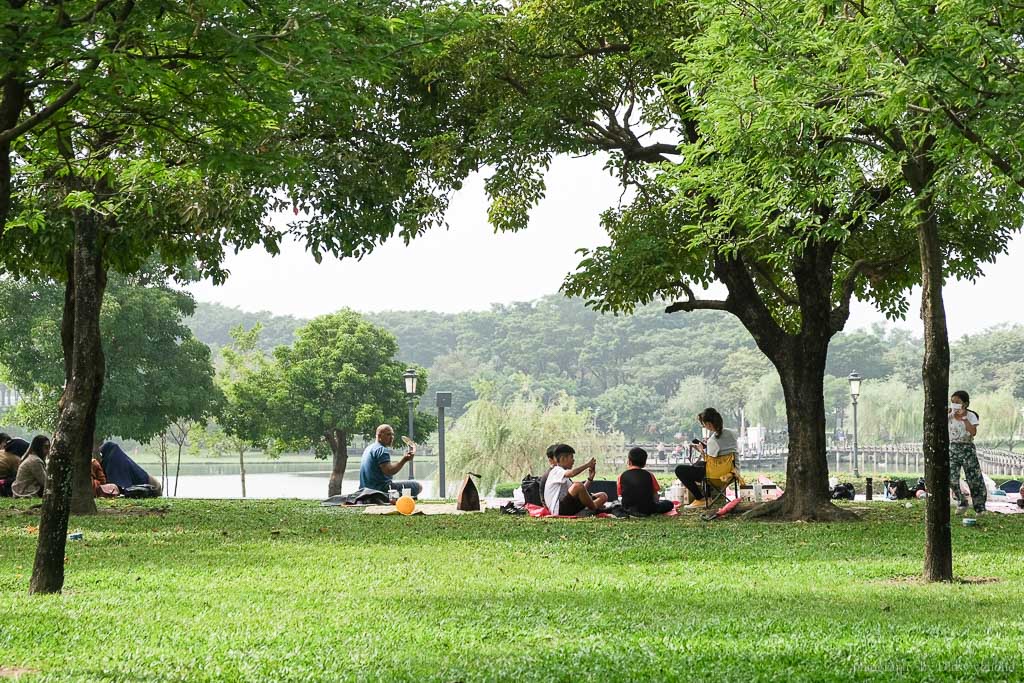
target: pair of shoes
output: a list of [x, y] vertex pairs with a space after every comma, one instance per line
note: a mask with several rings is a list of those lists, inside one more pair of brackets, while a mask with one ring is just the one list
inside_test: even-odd
[[685, 506], [685, 509], [693, 510], [700, 509], [704, 509], [706, 506], [706, 499], [695, 499]]

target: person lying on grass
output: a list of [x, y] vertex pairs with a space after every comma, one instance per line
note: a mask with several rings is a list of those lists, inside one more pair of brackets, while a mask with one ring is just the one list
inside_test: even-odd
[[[567, 444], [557, 444], [554, 452], [556, 464], [548, 474], [544, 489], [544, 503], [552, 515], [573, 516], [585, 509], [600, 510], [607, 501], [607, 495], [599, 492], [592, 497], [587, 487], [593, 482], [596, 470], [596, 460], [593, 458], [578, 467], [574, 468], [575, 450]], [[573, 482], [571, 478], [581, 473], [588, 469], [588, 477], [585, 484]]]
[[667, 513], [673, 509], [673, 503], [668, 500], [659, 500], [658, 494], [660, 486], [654, 474], [644, 469], [649, 455], [643, 448], [635, 447], [628, 452], [628, 469], [619, 476], [617, 484], [617, 491], [623, 507], [631, 514], [644, 516]]

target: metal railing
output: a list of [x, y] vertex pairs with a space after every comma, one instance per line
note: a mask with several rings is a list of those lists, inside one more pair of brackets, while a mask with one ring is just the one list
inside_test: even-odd
[[[858, 447], [860, 469], [864, 472], [876, 473], [881, 472], [924, 473], [924, 458], [922, 445], [918, 443]], [[978, 456], [982, 471], [989, 475], [1024, 477], [1024, 453], [1016, 453], [1004, 450], [978, 447]], [[741, 450], [740, 462], [743, 469], [750, 471], [785, 470], [789, 447], [775, 446]], [[656, 471], [672, 471], [678, 464], [691, 462], [685, 448], [680, 454], [667, 449], [662, 456], [648, 445], [643, 445], [649, 454], [647, 468]], [[853, 448], [844, 446], [838, 447], [828, 447], [826, 455], [831, 472], [853, 472]], [[615, 454], [605, 460], [607, 465], [626, 468], [626, 454], [632, 443], [620, 454]]]

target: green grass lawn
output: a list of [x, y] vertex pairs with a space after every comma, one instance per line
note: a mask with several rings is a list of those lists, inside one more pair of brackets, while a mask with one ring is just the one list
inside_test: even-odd
[[1024, 516], [988, 516], [975, 528], [954, 527], [955, 573], [973, 582], [928, 586], [917, 581], [923, 553], [923, 505], [874, 504], [857, 523], [787, 525], [729, 520], [704, 523], [689, 515], [681, 519], [556, 521], [502, 516], [494, 512], [456, 517], [377, 517], [295, 501], [165, 501], [100, 503], [105, 514], [71, 521], [86, 539], [68, 544], [65, 594], [30, 597], [26, 594], [36, 538], [29, 529], [39, 518], [23, 513], [26, 503], [0, 504], [0, 666], [34, 670], [21, 681], [242, 681], [400, 680], [417, 681], [756, 681], [760, 680], [1015, 681], [1024, 678]]

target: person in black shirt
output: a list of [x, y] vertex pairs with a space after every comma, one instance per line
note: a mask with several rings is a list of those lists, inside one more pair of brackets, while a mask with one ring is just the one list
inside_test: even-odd
[[652, 473], [644, 469], [649, 454], [642, 448], [634, 447], [628, 452], [628, 469], [619, 476], [617, 487], [622, 506], [630, 513], [646, 516], [656, 514], [663, 514], [672, 510], [674, 506], [671, 500], [659, 500], [658, 495], [661, 487]]

